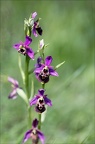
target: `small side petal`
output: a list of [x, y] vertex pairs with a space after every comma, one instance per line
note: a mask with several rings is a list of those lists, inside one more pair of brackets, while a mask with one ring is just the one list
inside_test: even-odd
[[34, 72], [35, 73], [40, 73], [44, 66], [42, 66], [40, 67], [35, 69]]
[[39, 121], [36, 119], [34, 119], [32, 124], [33, 128], [36, 128], [38, 124]]
[[39, 91], [38, 89], [38, 95], [39, 95], [43, 96], [45, 91], [44, 89], [40, 89]]
[[47, 56], [45, 60], [45, 65], [49, 66], [52, 62], [53, 58], [52, 60], [52, 56]]
[[34, 53], [32, 49], [31, 48], [27, 48], [26, 51], [27, 55], [32, 59], [34, 60]]
[[49, 67], [49, 71], [50, 75], [55, 76], [60, 76], [58, 74], [54, 69], [50, 68]]
[[37, 16], [37, 12], [33, 12], [35, 13], [32, 13], [32, 17], [33, 19]]
[[38, 97], [36, 96], [31, 100], [30, 101], [30, 106], [35, 105], [37, 101]]
[[48, 96], [44, 96], [44, 100], [45, 102], [48, 106], [52, 106], [52, 101], [48, 98], [46, 97]]
[[26, 36], [26, 40], [25, 40], [24, 44], [28, 46], [31, 44], [32, 40], [32, 38], [28, 36]]
[[23, 141], [24, 144], [29, 138], [31, 138], [32, 129], [30, 130], [28, 130], [25, 134]]
[[37, 133], [40, 140], [42, 144], [45, 144], [45, 137], [43, 133], [39, 130], [37, 130]]

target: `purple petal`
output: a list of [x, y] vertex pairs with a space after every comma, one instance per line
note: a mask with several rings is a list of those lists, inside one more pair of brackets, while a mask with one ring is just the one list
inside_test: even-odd
[[14, 89], [13, 90], [9, 95], [8, 98], [11, 99], [16, 99], [17, 97], [17, 95], [16, 88]]
[[24, 144], [29, 138], [31, 138], [32, 129], [30, 130], [28, 130], [25, 134], [23, 141]]
[[33, 19], [37, 16], [37, 12], [33, 12], [35, 13], [32, 13], [32, 17]]
[[19, 48], [21, 44], [22, 43], [19, 43], [12, 46], [17, 50], [19, 50]]
[[8, 81], [12, 83], [15, 87], [18, 87], [19, 85], [18, 81], [12, 78], [13, 77], [8, 77]]
[[41, 62], [42, 58], [40, 57], [37, 58], [37, 63], [35, 65], [36, 69], [37, 68], [41, 67]]
[[37, 133], [40, 140], [42, 144], [45, 144], [45, 137], [43, 133], [39, 130], [37, 130]]
[[34, 119], [32, 124], [33, 128], [36, 128], [38, 124], [39, 121], [36, 119]]
[[38, 57], [37, 61], [38, 65], [41, 61], [42, 59], [42, 57]]
[[35, 73], [40, 73], [44, 66], [42, 66], [40, 67], [35, 69], [34, 72]]
[[40, 89], [39, 91], [38, 89], [38, 95], [39, 95], [43, 96], [45, 91], [44, 89]]
[[52, 60], [53, 60], [51, 56], [47, 56], [45, 60], [45, 65], [49, 66], [52, 62]]
[[26, 52], [29, 57], [34, 60], [34, 53], [32, 49], [31, 48], [27, 48], [26, 46]]
[[30, 45], [32, 41], [31, 37], [27, 36], [26, 35], [26, 39], [24, 43], [24, 44], [28, 46]]
[[30, 106], [35, 105], [37, 102], [38, 97], [36, 96], [31, 100], [30, 101]]
[[35, 37], [39, 36], [38, 35], [36, 32], [36, 29], [34, 24], [32, 32]]
[[52, 106], [52, 101], [48, 98], [47, 97], [45, 94], [44, 99], [45, 103], [49, 106]]
[[52, 68], [49, 68], [49, 71], [50, 75], [55, 76], [59, 76], [57, 72]]

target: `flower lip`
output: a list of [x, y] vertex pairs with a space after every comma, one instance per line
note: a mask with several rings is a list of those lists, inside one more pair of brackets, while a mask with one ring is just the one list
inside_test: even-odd
[[38, 76], [39, 80], [44, 83], [47, 83], [49, 80], [49, 75], [46, 74], [45, 76], [43, 73], [40, 73]]
[[46, 110], [45, 106], [41, 107], [37, 106], [35, 108], [36, 112], [40, 113], [40, 114], [44, 112]]
[[42, 96], [37, 100], [36, 107], [36, 111], [40, 113], [44, 112], [46, 108], [45, 107], [45, 102], [43, 97]]
[[42, 35], [43, 30], [42, 29], [40, 26], [36, 28], [37, 31], [39, 35]]
[[47, 66], [43, 67], [43, 68], [40, 73], [39, 76], [39, 78], [42, 82], [47, 83], [49, 81], [49, 77], [50, 73], [49, 75], [49, 70]]

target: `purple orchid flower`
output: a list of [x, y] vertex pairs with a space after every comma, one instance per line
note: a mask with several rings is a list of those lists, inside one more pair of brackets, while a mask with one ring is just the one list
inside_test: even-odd
[[26, 36], [26, 38], [25, 42], [21, 42], [14, 45], [13, 47], [19, 52], [24, 55], [28, 55], [31, 59], [34, 59], [34, 54], [33, 50], [28, 46], [31, 44], [32, 40], [29, 36]]
[[36, 105], [35, 108], [36, 111], [40, 113], [44, 112], [46, 110], [45, 106], [47, 103], [48, 106], [52, 106], [52, 103], [50, 99], [46, 97], [48, 96], [46, 95], [44, 95], [44, 91], [45, 93], [44, 89], [40, 89], [39, 91], [38, 89], [38, 94], [34, 96], [35, 97], [31, 100], [30, 101], [30, 106], [35, 105]]
[[[35, 21], [34, 20], [37, 15], [37, 12], [33, 12], [35, 13], [32, 13], [32, 19], [34, 22], [32, 28], [32, 32], [35, 37], [39, 36], [37, 35], [40, 34], [38, 35], [42, 35], [43, 30], [42, 29], [39, 25], [39, 19]], [[36, 33], [38, 32], [38, 34]]]
[[38, 120], [36, 119], [34, 119], [32, 123], [32, 128], [26, 132], [24, 136], [23, 143], [25, 143], [28, 139], [32, 138], [32, 142], [35, 143], [37, 143], [40, 138], [41, 143], [44, 144], [45, 142], [45, 137], [43, 133], [39, 130], [37, 128], [38, 124]]
[[17, 88], [19, 88], [19, 84], [17, 80], [13, 79], [12, 77], [8, 77], [8, 81], [12, 83], [13, 90], [12, 91], [9, 95], [8, 97], [9, 99], [13, 99], [17, 98]]
[[52, 59], [53, 61], [52, 56], [47, 56], [45, 60], [45, 61], [44, 65], [42, 62], [41, 64], [41, 59], [39, 63], [38, 64], [38, 60], [36, 66], [37, 66], [34, 71], [36, 77], [40, 82], [47, 83], [49, 81], [49, 77], [50, 75], [53, 76], [58, 76], [58, 74], [54, 69], [52, 65], [51, 67]]

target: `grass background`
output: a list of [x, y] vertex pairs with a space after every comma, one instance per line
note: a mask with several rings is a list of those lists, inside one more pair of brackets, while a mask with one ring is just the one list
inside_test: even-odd
[[[13, 0], [1, 0], [0, 3], [0, 43], [1, 83], [1, 94], [0, 105], [1, 109], [0, 122], [0, 126], [1, 144], [20, 144], [27, 128], [27, 112], [26, 107], [24, 103], [20, 97], [15, 100], [8, 100], [8, 95], [11, 91], [10, 84], [6, 80], [6, 76], [11, 76], [18, 80], [21, 86], [23, 86], [21, 77], [18, 65], [18, 53], [13, 48], [13, 44], [24, 40], [23, 22], [25, 18], [28, 18], [32, 12], [37, 11], [39, 17], [41, 17], [40, 25], [42, 26], [43, 30], [43, 36], [36, 38], [32, 36], [34, 42], [30, 45], [36, 52], [38, 43], [44, 37], [45, 44], [49, 43], [48, 47], [45, 51], [45, 55], [53, 55], [53, 64], [54, 66], [58, 64], [63, 61], [65, 61], [65, 64], [57, 70], [59, 74], [58, 78], [52, 76], [50, 82], [46, 86], [46, 92], [53, 103], [53, 107], [48, 109], [47, 113], [46, 118], [43, 124], [42, 129], [46, 137], [46, 144], [95, 144], [95, 115], [94, 110], [95, 106], [94, 87], [94, 51], [94, 38], [95, 30], [94, 25], [95, 17], [94, 19], [95, 1], [93, 0], [55, 0]], [[40, 87], [40, 85], [35, 79], [35, 94]], [[34, 62], [31, 61], [30, 68], [33, 67], [36, 57]], [[23, 67], [24, 65], [24, 58], [22, 55]], [[31, 143], [31, 139], [27, 143]]]

